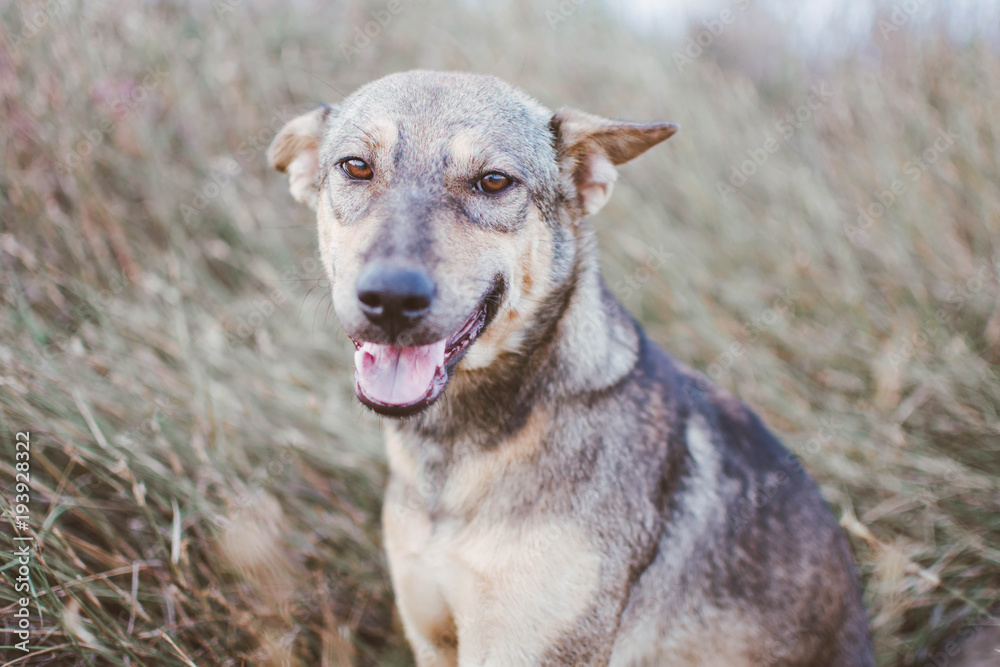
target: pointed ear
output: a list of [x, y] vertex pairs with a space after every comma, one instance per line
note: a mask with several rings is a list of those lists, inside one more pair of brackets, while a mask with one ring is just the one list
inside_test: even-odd
[[555, 135], [557, 156], [561, 171], [571, 175], [576, 188], [578, 201], [585, 216], [597, 212], [609, 199], [617, 175], [615, 167], [631, 160], [674, 134], [678, 129], [678, 125], [663, 122], [641, 123], [632, 123], [607, 119], [570, 108], [558, 109], [550, 122]]
[[323, 105], [290, 121], [280, 130], [272, 142], [267, 153], [268, 162], [271, 167], [279, 171], [288, 173], [290, 191], [294, 198], [315, 210], [318, 194], [317, 178], [319, 167], [319, 153], [327, 126], [327, 121], [335, 108]]

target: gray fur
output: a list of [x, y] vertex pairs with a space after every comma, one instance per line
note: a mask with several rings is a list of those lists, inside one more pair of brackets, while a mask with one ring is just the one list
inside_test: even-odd
[[[401, 613], [419, 665], [685, 665], [866, 666], [875, 664], [857, 577], [847, 542], [808, 474], [747, 407], [657, 347], [609, 292], [599, 272], [593, 238], [582, 218], [587, 206], [582, 194], [600, 174], [671, 135], [675, 126], [612, 122], [570, 110], [551, 112], [518, 90], [488, 76], [418, 71], [396, 74], [369, 84], [323, 115], [324, 132], [312, 141], [291, 131], [272, 146], [271, 163], [282, 170], [303, 146], [317, 145], [321, 244], [332, 280], [336, 312], [348, 334], [368, 341], [424, 345], [458, 326], [497, 277], [507, 286], [494, 322], [518, 322], [511, 332], [484, 331], [498, 351], [482, 365], [460, 361], [442, 398], [417, 415], [390, 423], [390, 480], [385, 507], [387, 542]], [[361, 268], [376, 260], [419, 266], [434, 275], [442, 293], [426, 323], [399, 341], [388, 341], [352, 308], [351, 286]], [[480, 171], [501, 166], [521, 183], [503, 199], [473, 196], [462, 187]], [[377, 176], [365, 186], [342, 182], [336, 161], [355, 153], [372, 162]], [[531, 281], [525, 282], [508, 251], [529, 236], [544, 240], [546, 252], [530, 254]], [[460, 132], [471, 132], [478, 140], [474, 163], [456, 164], [450, 151]], [[372, 122], [396, 127], [393, 144], [373, 150]], [[748, 513], [746, 499], [762, 495], [768, 499]], [[546, 287], [511, 305], [517, 294], [529, 294], [529, 283]], [[592, 553], [600, 567], [588, 569]]]

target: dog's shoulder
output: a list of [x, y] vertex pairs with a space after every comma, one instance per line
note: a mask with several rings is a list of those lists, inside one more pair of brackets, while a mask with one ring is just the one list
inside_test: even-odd
[[[831, 664], [842, 664], [836, 654], [843, 646], [865, 646], [865, 615], [855, 584], [856, 573], [848, 545], [818, 487], [803, 466], [750, 407], [644, 337], [635, 379], [648, 391], [662, 391], [670, 414], [665, 416], [667, 447], [684, 450], [673, 458], [683, 462], [681, 479], [673, 484], [675, 498], [662, 504], [678, 508], [673, 532], [701, 531], [700, 543], [712, 586], [704, 594], [724, 606], [733, 599], [751, 600], [761, 618], [798, 618], [797, 630], [787, 630], [775, 646], [760, 646], [762, 664], [790, 659], [786, 646], [799, 644], [803, 654], [824, 655]], [[831, 626], [824, 616], [837, 617], [844, 636], [801, 635], [808, 629], [822, 629]], [[859, 655], [855, 664], [872, 664], [870, 654]], [[819, 573], [828, 585], [817, 585]], [[666, 468], [663, 476], [676, 475]]]
[[753, 409], [704, 375], [679, 361], [643, 334], [640, 347], [639, 361], [635, 370], [639, 383], [647, 391], [657, 391], [665, 395], [664, 405], [672, 414], [666, 416], [669, 421], [687, 425], [693, 418], [701, 428], [708, 430], [713, 445], [723, 451], [730, 466], [738, 466], [753, 470], [770, 470], [781, 466], [796, 470], [801, 468], [795, 456], [789, 452]]

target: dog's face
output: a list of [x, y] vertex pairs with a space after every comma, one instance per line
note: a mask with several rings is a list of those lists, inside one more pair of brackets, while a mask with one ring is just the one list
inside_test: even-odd
[[269, 151], [270, 165], [289, 174], [292, 195], [316, 210], [321, 254], [331, 282], [334, 311], [356, 347], [356, 392], [362, 402], [383, 415], [405, 416], [426, 408], [441, 395], [453, 373], [488, 367], [503, 353], [520, 353], [535, 307], [573, 272], [578, 218], [600, 208], [610, 194], [616, 166], [672, 135], [677, 127], [666, 123], [634, 124], [613, 122], [572, 110], [549, 111], [527, 95], [490, 76], [416, 71], [392, 75], [364, 86], [336, 107], [321, 107], [289, 122], [275, 139]]

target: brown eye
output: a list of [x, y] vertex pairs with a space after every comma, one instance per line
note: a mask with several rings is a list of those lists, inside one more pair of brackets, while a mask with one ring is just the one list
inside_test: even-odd
[[490, 172], [483, 176], [476, 184], [477, 189], [488, 194], [497, 194], [509, 188], [513, 183], [513, 179], [506, 175], [500, 172]]
[[342, 162], [341, 166], [344, 172], [351, 178], [357, 180], [371, 180], [373, 176], [373, 170], [367, 163], [360, 159], [356, 158], [351, 158]]

